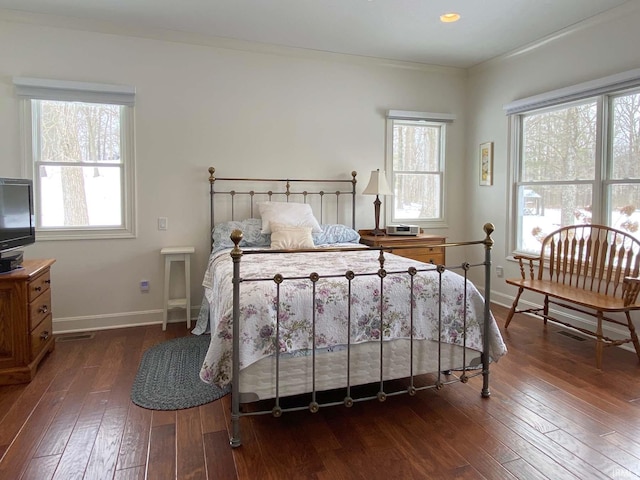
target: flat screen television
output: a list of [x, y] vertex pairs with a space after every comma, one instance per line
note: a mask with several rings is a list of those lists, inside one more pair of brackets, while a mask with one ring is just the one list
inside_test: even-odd
[[33, 202], [33, 184], [31, 180], [26, 179], [0, 178], [0, 270], [5, 271], [15, 268], [21, 264], [22, 256], [20, 252], [9, 253], [14, 249], [34, 243], [36, 239], [35, 234], [35, 220]]

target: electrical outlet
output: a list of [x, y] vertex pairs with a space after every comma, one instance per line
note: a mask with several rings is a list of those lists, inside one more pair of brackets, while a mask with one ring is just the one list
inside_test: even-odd
[[150, 286], [150, 282], [147, 280], [141, 280], [140, 283], [140, 291], [143, 292], [149, 292]]
[[502, 266], [496, 266], [496, 273], [497, 277], [502, 278], [504, 274], [504, 271]]
[[158, 230], [167, 230], [168, 228], [168, 218], [166, 217], [158, 217]]

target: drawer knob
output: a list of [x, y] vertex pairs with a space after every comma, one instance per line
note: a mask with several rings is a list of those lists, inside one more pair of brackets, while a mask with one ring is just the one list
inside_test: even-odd
[[51, 280], [49, 279], [48, 279], [43, 282], [46, 284], [51, 284]]
[[48, 311], [48, 307], [47, 305], [43, 305], [37, 310], [41, 313], [45, 313], [45, 315]]
[[37, 293], [38, 292], [42, 290], [42, 287], [41, 286], [38, 286], [34, 287], [34, 289]]
[[43, 331], [40, 336], [40, 339], [44, 341], [48, 340], [48, 339], [50, 335], [48, 331]]

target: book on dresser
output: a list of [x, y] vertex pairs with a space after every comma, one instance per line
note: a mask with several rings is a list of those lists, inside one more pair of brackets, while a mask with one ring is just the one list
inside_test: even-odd
[[39, 364], [49, 352], [53, 351], [55, 344], [52, 332], [51, 283], [51, 267], [55, 261], [54, 259], [44, 259], [42, 260], [24, 260], [22, 267], [0, 275], [0, 385], [23, 383], [30, 382], [36, 373]]

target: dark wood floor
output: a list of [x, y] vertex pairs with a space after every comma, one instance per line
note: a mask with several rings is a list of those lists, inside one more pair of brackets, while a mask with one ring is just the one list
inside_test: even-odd
[[[603, 372], [594, 368], [594, 343], [590, 340], [583, 341], [560, 334], [561, 328], [517, 316], [505, 336], [510, 353], [491, 368], [491, 399], [480, 398], [481, 378], [474, 378], [467, 384], [455, 383], [439, 391], [425, 390], [412, 397], [404, 395], [377, 402], [360, 403], [349, 409], [342, 407], [322, 408], [318, 414], [294, 412], [277, 419], [267, 416], [242, 418], [244, 445], [236, 450], [228, 446], [229, 397], [198, 408], [167, 412], [147, 410], [132, 404], [128, 396], [143, 350], [166, 339], [187, 334], [184, 324], [171, 324], [165, 333], [157, 326], [97, 332], [93, 339], [57, 342], [56, 350], [44, 361], [31, 384], [0, 387], [0, 479], [246, 479], [513, 479], [640, 479], [640, 367], [635, 354], [615, 348], [605, 350]], [[506, 310], [497, 305], [493, 310], [502, 325]]]

